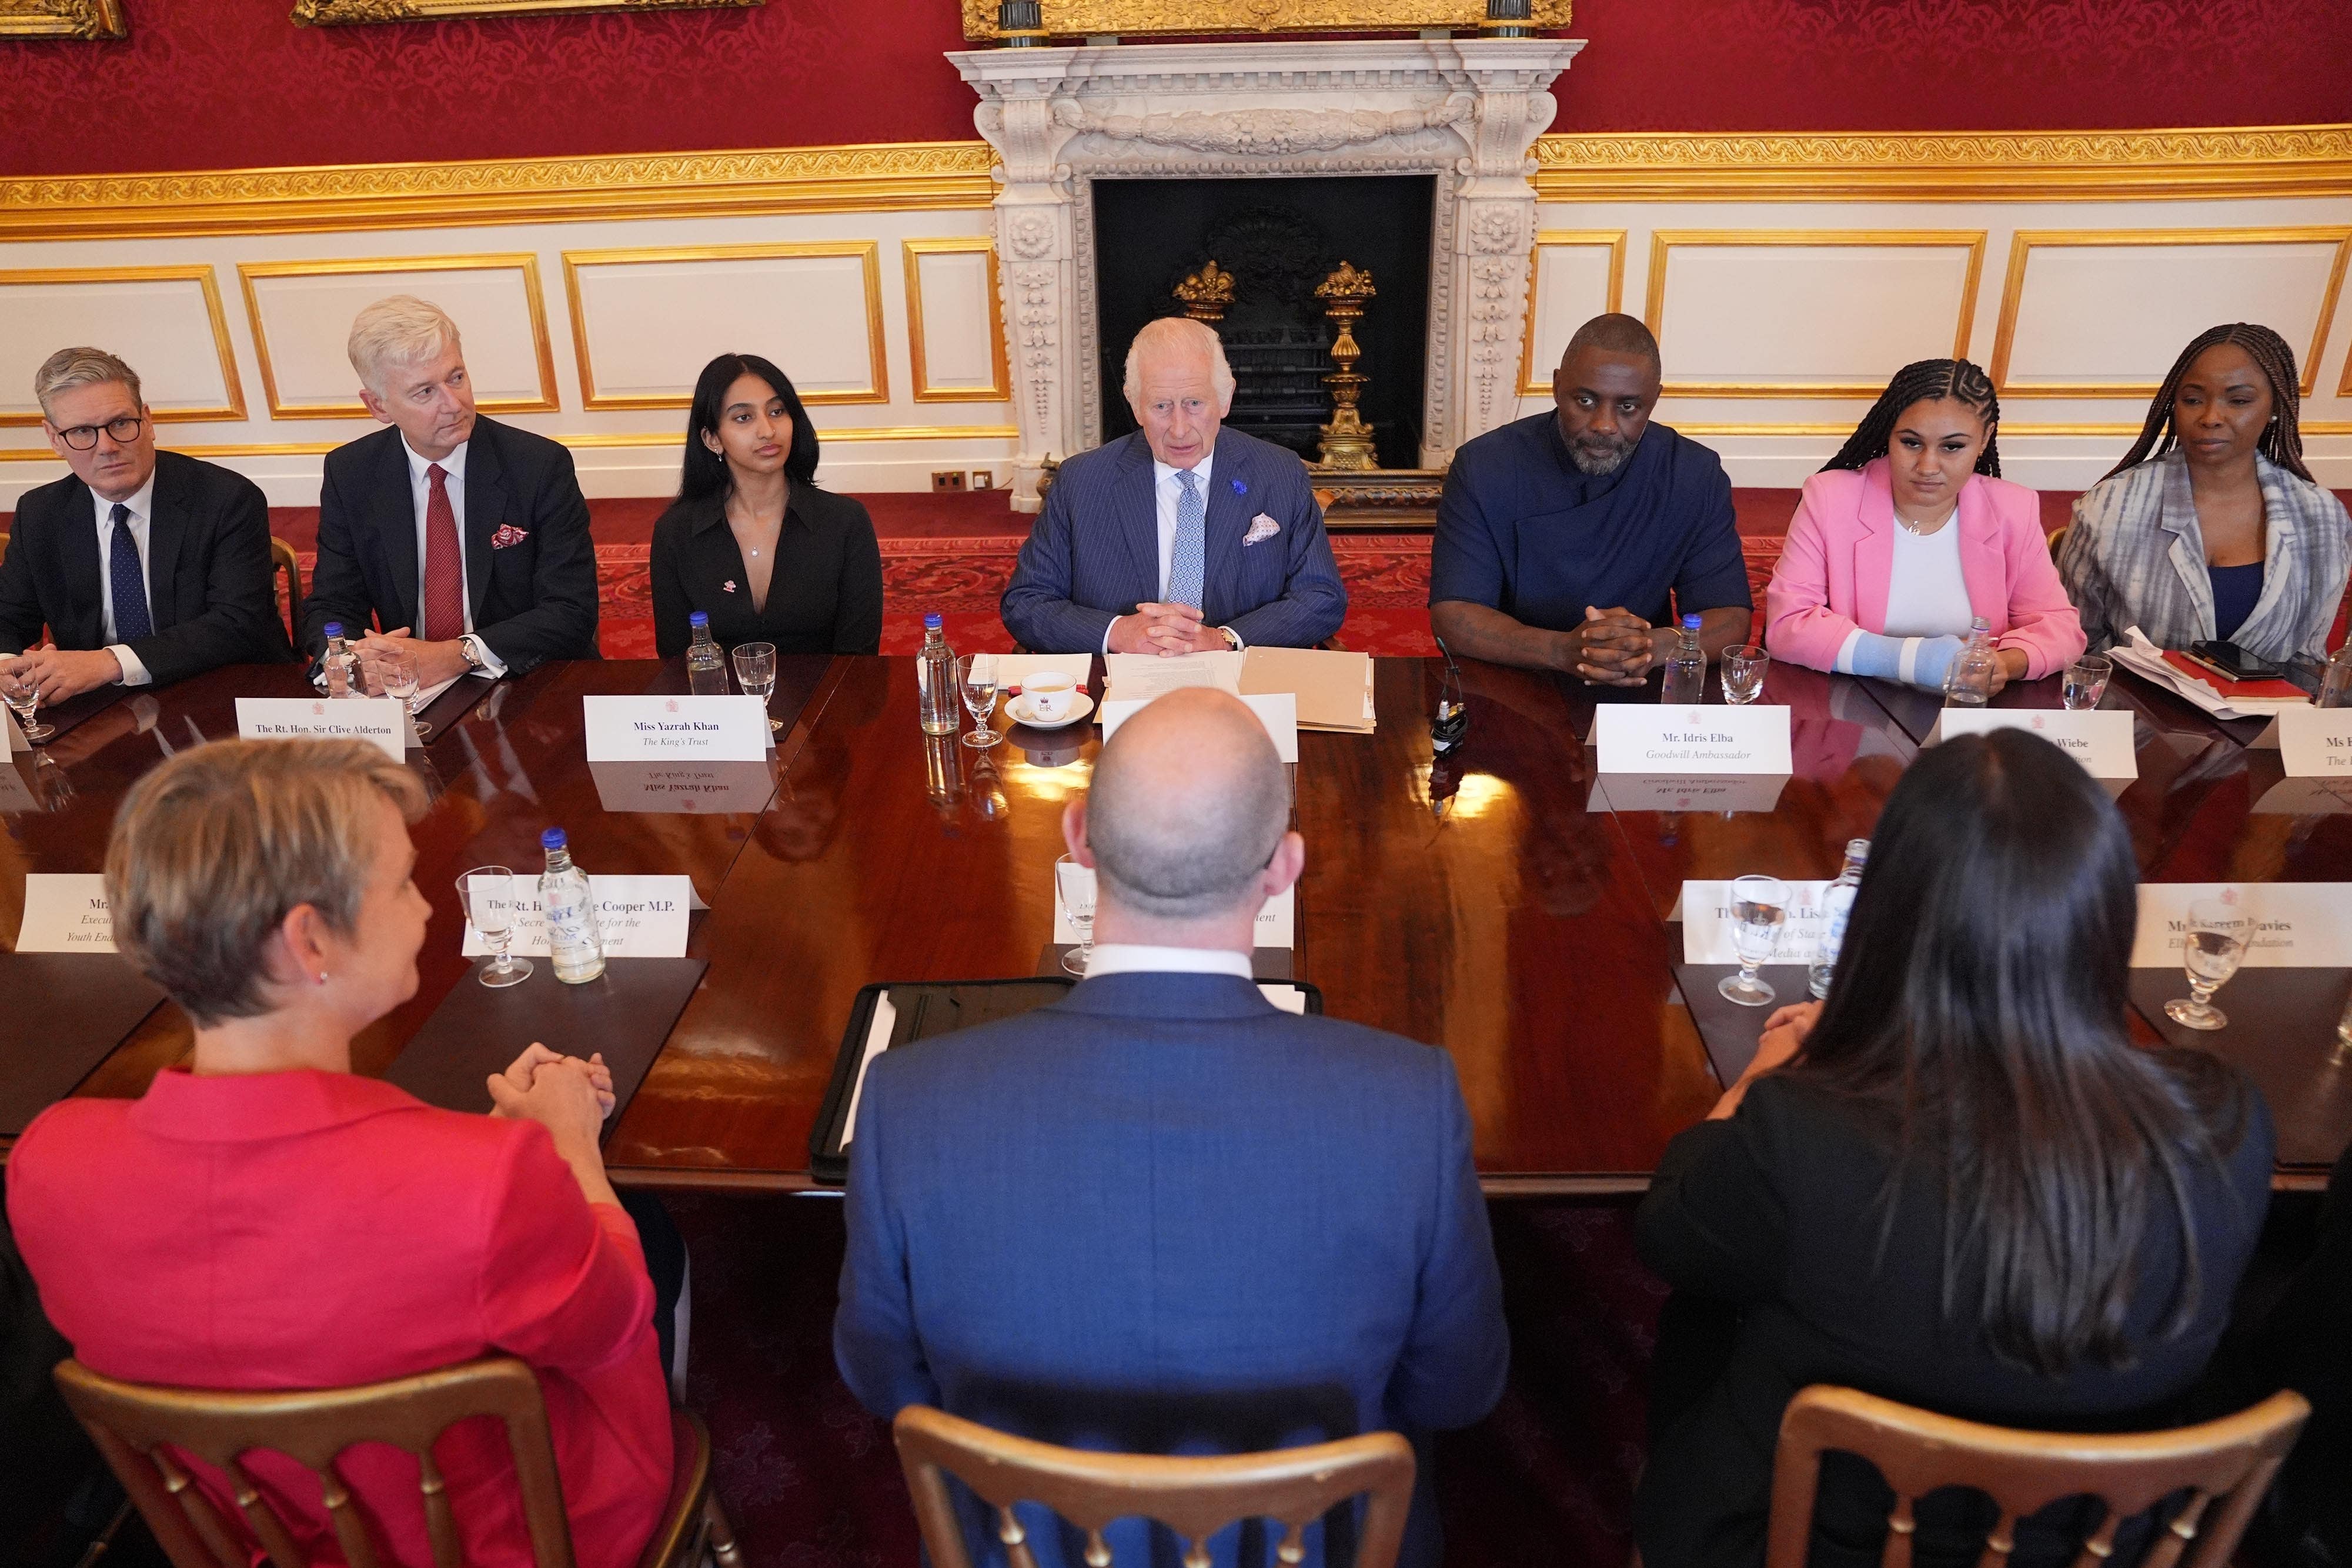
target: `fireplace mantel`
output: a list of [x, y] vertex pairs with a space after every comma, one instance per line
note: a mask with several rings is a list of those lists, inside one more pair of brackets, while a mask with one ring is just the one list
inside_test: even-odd
[[974, 121], [998, 155], [995, 235], [1020, 435], [1013, 506], [1034, 511], [1042, 463], [1097, 446], [1102, 437], [1091, 180], [1371, 174], [1435, 175], [1422, 465], [1443, 468], [1459, 444], [1514, 415], [1536, 205], [1530, 149], [1555, 112], [1549, 88], [1582, 47], [1581, 40], [1533, 39], [1244, 42], [974, 50], [947, 56], [981, 96]]

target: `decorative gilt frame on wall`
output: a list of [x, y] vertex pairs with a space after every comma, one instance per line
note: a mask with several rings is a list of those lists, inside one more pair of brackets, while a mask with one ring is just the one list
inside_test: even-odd
[[109, 40], [128, 37], [128, 26], [122, 0], [0, 0], [0, 38], [68, 38], [87, 40]]
[[[636, 12], [691, 8], [740, 8], [766, 4], [764, 0], [296, 0], [289, 17], [297, 26], [320, 26], [590, 12]], [[60, 5], [116, 4], [119, 0], [0, 0], [0, 8], [13, 3]]]
[[[1075, 38], [1106, 35], [1198, 37], [1234, 34], [1403, 33], [1437, 28], [1475, 31], [1487, 19], [1485, 0], [1042, 0], [1043, 25], [1049, 37]], [[996, 0], [961, 0], [964, 37], [977, 44], [998, 40]], [[1570, 26], [1573, 0], [1532, 0], [1531, 26], [1548, 31]]]

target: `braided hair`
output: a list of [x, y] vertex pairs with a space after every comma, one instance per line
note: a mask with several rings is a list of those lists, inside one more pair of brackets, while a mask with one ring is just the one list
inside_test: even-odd
[[1839, 452], [1824, 465], [1822, 471], [1856, 470], [1888, 453], [1895, 423], [1904, 410], [1922, 401], [1955, 401], [1978, 411], [1987, 433], [1986, 444], [1974, 466], [1977, 473], [1997, 477], [2001, 474], [1995, 434], [2000, 413], [1992, 382], [1980, 367], [1966, 360], [1938, 359], [1912, 362], [1898, 371]]
[[2299, 423], [2299, 382], [2294, 350], [2279, 334], [2265, 326], [2242, 322], [2216, 326], [2197, 336], [2179, 355], [2151, 403], [2143, 428], [2129, 452], [2101, 481], [2129, 469], [2152, 455], [2159, 457], [2172, 451], [2179, 440], [2174, 425], [2175, 402], [2180, 383], [2197, 359], [2208, 349], [2225, 344], [2241, 348], [2267, 378], [2273, 398], [2273, 417], [2258, 440], [2257, 451], [2303, 480], [2315, 484], [2303, 460]]

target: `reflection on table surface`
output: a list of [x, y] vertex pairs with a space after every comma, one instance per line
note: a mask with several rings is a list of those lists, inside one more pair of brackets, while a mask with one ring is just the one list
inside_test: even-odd
[[[1588, 741], [1599, 704], [1656, 698], [1494, 665], [1462, 665], [1472, 724], [1463, 747], [1433, 763], [1428, 727], [1443, 667], [1437, 661], [1377, 660], [1375, 735], [1301, 734], [1295, 818], [1307, 842], [1294, 972], [1322, 988], [1328, 1014], [1441, 1044], [1452, 1053], [1474, 1120], [1478, 1165], [1493, 1193], [1629, 1191], [1644, 1186], [1668, 1138], [1705, 1113], [1719, 1089], [1675, 982], [1668, 918], [1685, 880], [1833, 877], [1849, 838], [1870, 835], [1885, 800], [1936, 720], [1931, 695], [1775, 664], [1760, 700], [1790, 709], [1791, 773], [1762, 781], [1602, 778]], [[476, 696], [410, 758], [433, 799], [415, 832], [418, 884], [434, 906], [415, 997], [361, 1037], [354, 1065], [380, 1074], [467, 970], [453, 877], [471, 864], [537, 865], [540, 830], [560, 823], [590, 872], [686, 874], [712, 908], [695, 919], [688, 951], [711, 966], [606, 1149], [623, 1185], [789, 1189], [809, 1186], [807, 1144], [855, 994], [865, 984], [1029, 975], [1049, 945], [1062, 807], [1086, 787], [1100, 741], [1090, 725], [1049, 733], [998, 720], [1007, 743], [982, 750], [919, 731], [912, 659], [782, 659], [773, 711], [787, 726], [765, 763], [589, 765], [581, 737], [582, 697], [684, 691], [683, 663], [594, 661], [548, 666]], [[2352, 880], [2352, 801], [2288, 789], [2277, 758], [2179, 700], [2118, 674], [2105, 705], [2133, 713], [2139, 776], [2119, 797], [2147, 878], [2181, 881]], [[130, 783], [174, 749], [236, 734], [235, 697], [307, 692], [291, 667], [226, 670], [90, 711], [54, 743], [0, 768], [5, 839], [0, 931], [15, 931], [26, 873], [100, 871], [111, 814]], [[188, 1047], [187, 1021], [169, 1003], [156, 1009], [77, 1092], [131, 1095]], [[2011, 686], [2000, 706], [2057, 706], [2055, 679]]]

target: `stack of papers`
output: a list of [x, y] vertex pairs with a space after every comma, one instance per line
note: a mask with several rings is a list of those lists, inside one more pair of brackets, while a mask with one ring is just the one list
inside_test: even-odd
[[2162, 651], [2136, 626], [2126, 629], [2124, 639], [2109, 649], [2110, 657], [2142, 677], [2179, 695], [2217, 719], [2274, 718], [2282, 711], [2308, 706], [2309, 698], [2299, 695], [2294, 699], [2237, 696], [2226, 697], [2205, 682], [2174, 669], [2164, 658]]
[[1111, 697], [1124, 701], [1146, 701], [1187, 686], [1212, 686], [1237, 695], [1295, 695], [1300, 728], [1369, 735], [1375, 731], [1372, 662], [1369, 654], [1334, 651], [1268, 647], [1237, 652], [1198, 653], [1171, 658], [1150, 654], [1109, 654], [1105, 661]]

